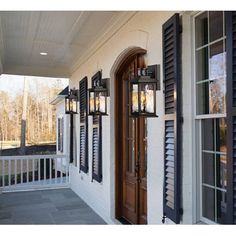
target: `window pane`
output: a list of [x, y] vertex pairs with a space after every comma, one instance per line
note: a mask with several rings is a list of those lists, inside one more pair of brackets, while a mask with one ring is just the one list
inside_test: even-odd
[[206, 80], [209, 78], [208, 71], [209, 71], [208, 66], [208, 47], [202, 49], [197, 51], [196, 54], [196, 77], [197, 81]]
[[202, 121], [202, 149], [205, 150], [210, 151], [214, 151], [214, 120], [212, 119], [206, 119]]
[[209, 24], [210, 42], [211, 42], [219, 38], [223, 37], [223, 12], [221, 11], [210, 11], [209, 14]]
[[208, 15], [206, 11], [205, 13], [204, 13], [200, 15], [196, 18], [195, 30], [196, 38], [196, 48], [200, 47], [208, 43]]
[[223, 152], [221, 153], [225, 153], [227, 152], [226, 141], [226, 133], [227, 127], [226, 122], [226, 118], [219, 118], [221, 119], [216, 119], [216, 151]]
[[220, 188], [226, 189], [227, 183], [227, 162], [226, 155], [221, 155], [217, 154], [216, 157], [216, 175], [217, 187], [221, 187]]
[[210, 46], [210, 55], [209, 62], [210, 70], [209, 74], [210, 78], [208, 79], [212, 80], [224, 77], [225, 75], [226, 68], [225, 51], [223, 45], [223, 39], [222, 41], [215, 43], [214, 44]]
[[215, 193], [214, 189], [208, 188], [210, 187], [202, 186], [202, 212], [203, 216], [213, 221], [215, 221]]
[[225, 53], [223, 45], [223, 41], [214, 44], [210, 46], [210, 57], [209, 61], [210, 65], [210, 70], [209, 74], [211, 82], [210, 85], [210, 112], [211, 114], [224, 113], [225, 111], [225, 80], [226, 66]]
[[225, 112], [225, 81], [224, 77], [222, 77], [220, 78], [210, 82], [209, 85], [209, 106], [210, 114], [214, 114], [223, 113]]
[[226, 223], [226, 215], [227, 203], [226, 192], [221, 191], [217, 190], [217, 223], [224, 224]]
[[215, 168], [214, 169], [215, 165], [214, 154], [208, 153], [204, 153], [203, 151], [202, 156], [202, 182], [206, 184], [214, 186], [215, 184], [215, 176], [214, 172]]
[[203, 83], [197, 84], [197, 113], [198, 115], [205, 114], [209, 114], [209, 82], [205, 82]]

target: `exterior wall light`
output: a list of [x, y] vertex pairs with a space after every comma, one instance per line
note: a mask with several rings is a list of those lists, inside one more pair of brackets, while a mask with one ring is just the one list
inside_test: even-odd
[[99, 72], [95, 74], [92, 78], [92, 87], [93, 88], [89, 89], [89, 115], [107, 115], [107, 99], [108, 93], [107, 84], [108, 79], [101, 79], [101, 73], [99, 70]]
[[72, 89], [71, 89], [68, 95], [65, 99], [65, 113], [68, 114], [77, 114], [77, 108], [78, 94], [78, 90]]
[[78, 90], [74, 89], [70, 89], [68, 96], [65, 97], [65, 112], [66, 114], [70, 114], [70, 163], [73, 163], [73, 141], [74, 137], [73, 132], [74, 124], [73, 126], [74, 121], [73, 116], [75, 114], [77, 114], [77, 108], [78, 94]]
[[155, 67], [156, 72], [154, 76], [153, 71], [154, 70], [146, 69], [147, 68], [142, 69], [138, 68], [138, 75], [136, 76], [131, 77], [130, 82], [130, 87], [131, 95], [130, 102], [131, 100], [130, 112], [130, 116], [135, 116], [135, 117], [139, 116], [152, 117], [158, 117], [156, 114], [156, 94], [158, 81], [156, 76], [158, 71], [157, 68], [157, 64]]

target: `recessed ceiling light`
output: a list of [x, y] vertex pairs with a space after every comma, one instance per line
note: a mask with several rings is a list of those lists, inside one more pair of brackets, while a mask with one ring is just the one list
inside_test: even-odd
[[40, 55], [45, 56], [49, 53], [46, 52], [40, 52]]

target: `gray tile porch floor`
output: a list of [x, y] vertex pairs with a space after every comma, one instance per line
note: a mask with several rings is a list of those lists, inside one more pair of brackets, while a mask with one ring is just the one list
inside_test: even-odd
[[80, 198], [70, 189], [58, 189], [56, 190], [43, 190], [22, 192], [6, 193], [0, 194], [0, 225], [5, 224], [81, 224], [106, 224], [101, 217], [100, 217]]

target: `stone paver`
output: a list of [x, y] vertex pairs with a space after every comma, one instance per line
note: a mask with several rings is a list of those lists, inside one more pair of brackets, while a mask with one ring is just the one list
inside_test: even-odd
[[66, 189], [48, 190], [44, 190], [24, 192], [6, 193], [0, 194], [0, 225], [7, 224], [81, 224], [106, 224], [101, 217], [96, 214], [87, 204], [70, 189]]

